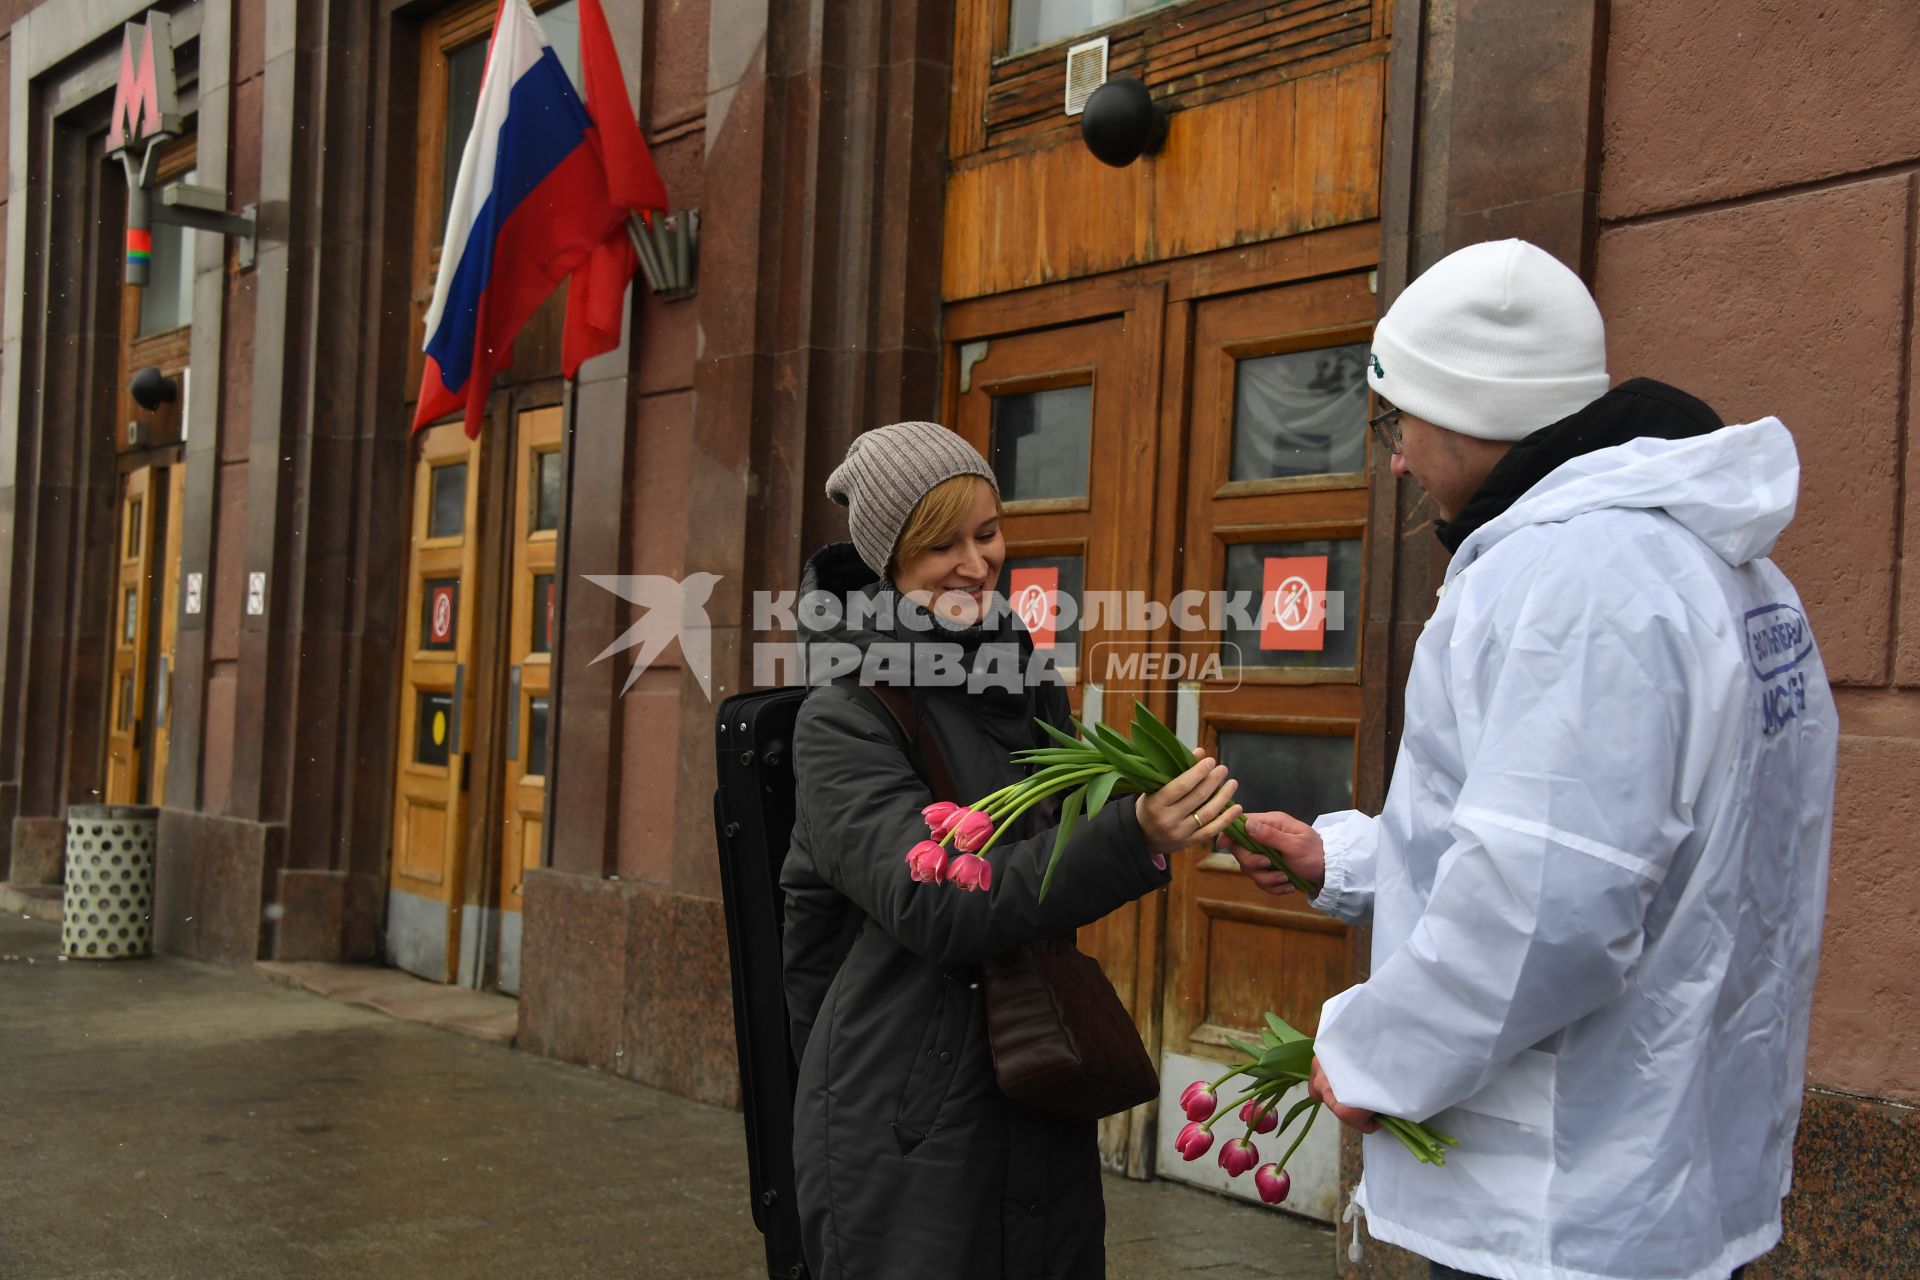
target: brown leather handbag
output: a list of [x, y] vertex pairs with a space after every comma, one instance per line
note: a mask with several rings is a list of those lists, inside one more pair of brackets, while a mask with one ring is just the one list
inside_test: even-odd
[[[1090, 1122], [1157, 1098], [1158, 1075], [1126, 1008], [1097, 962], [1065, 938], [1025, 944], [983, 965], [989, 1039], [999, 1088], [1010, 1100], [1030, 1111], [1059, 1119]], [[941, 750], [931, 735], [924, 734], [907, 698], [897, 687], [868, 687], [896, 724], [937, 799], [961, 803]]]
[[1159, 1089], [1157, 1074], [1130, 1016], [1096, 961], [1065, 939], [1027, 944], [984, 965], [988, 1028], [997, 1082], [1004, 1095], [1030, 1111], [1069, 1120], [1093, 1121], [1154, 1099]]

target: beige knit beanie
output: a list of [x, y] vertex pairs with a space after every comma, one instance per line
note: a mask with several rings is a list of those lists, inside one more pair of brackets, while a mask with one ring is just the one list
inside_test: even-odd
[[852, 440], [845, 459], [828, 478], [825, 491], [832, 500], [848, 508], [851, 537], [863, 562], [883, 576], [899, 537], [919, 500], [943, 481], [961, 475], [976, 475], [998, 490], [994, 473], [978, 452], [958, 435], [937, 423], [904, 421], [865, 432]]

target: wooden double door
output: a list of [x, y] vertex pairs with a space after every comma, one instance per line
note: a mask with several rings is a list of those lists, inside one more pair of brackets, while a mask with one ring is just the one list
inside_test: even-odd
[[[1369, 463], [1365, 358], [1375, 308], [1368, 269], [1360, 267], [1327, 276], [1201, 295], [1177, 275], [953, 305], [947, 312], [947, 420], [993, 463], [1005, 502], [1008, 555], [1001, 587], [1066, 673], [1079, 715], [1126, 731], [1136, 699], [1232, 770], [1249, 810], [1282, 809], [1304, 818], [1351, 807], [1379, 776], [1361, 762], [1381, 755], [1382, 690], [1363, 681], [1368, 635]], [[1185, 1164], [1170, 1145], [1183, 1119], [1174, 1100], [1189, 1079], [1220, 1074], [1229, 1036], [1250, 1037], [1270, 1008], [1311, 1033], [1322, 1003], [1353, 980], [1350, 932], [1295, 898], [1277, 899], [1256, 890], [1227, 855], [1194, 848], [1176, 859], [1172, 886], [1082, 931], [1081, 947], [1097, 956], [1161, 1061], [1163, 1101], [1102, 1124], [1103, 1157], [1138, 1177], [1153, 1171], [1251, 1195], [1208, 1162]], [[1332, 1124], [1293, 1161], [1296, 1191], [1288, 1208], [1331, 1219], [1338, 1175]]]
[[527, 409], [470, 441], [458, 421], [423, 430], [415, 437], [401, 681], [399, 690], [387, 923], [387, 953], [392, 964], [433, 980], [517, 992], [524, 871], [539, 864], [547, 789], [552, 695], [552, 655], [557, 644], [556, 559], [564, 491], [561, 408]]
[[172, 450], [157, 461], [147, 460], [120, 472], [114, 556], [104, 802], [113, 805], [159, 805], [165, 802], [165, 781], [170, 751], [175, 640], [181, 603], [180, 546], [185, 465]]

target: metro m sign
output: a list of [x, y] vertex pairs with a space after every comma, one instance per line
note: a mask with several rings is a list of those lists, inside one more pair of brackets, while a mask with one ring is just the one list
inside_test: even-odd
[[175, 73], [169, 16], [154, 11], [147, 15], [145, 28], [132, 22], [124, 26], [119, 75], [106, 142], [108, 152], [124, 151], [147, 139], [177, 135], [182, 130], [176, 96]]

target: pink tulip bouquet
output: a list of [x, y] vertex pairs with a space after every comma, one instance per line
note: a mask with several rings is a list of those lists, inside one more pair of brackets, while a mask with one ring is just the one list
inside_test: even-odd
[[[935, 803], [922, 811], [932, 837], [913, 846], [905, 858], [913, 880], [972, 890], [990, 889], [993, 869], [984, 856], [1002, 831], [1042, 800], [1057, 793], [1067, 792], [1040, 895], [1043, 900], [1079, 820], [1096, 816], [1114, 795], [1151, 794], [1197, 763], [1193, 752], [1142, 704], [1136, 701], [1130, 738], [1102, 724], [1090, 729], [1076, 720], [1077, 740], [1045, 722], [1036, 722], [1057, 745], [1016, 752], [1012, 760], [1036, 769], [1027, 777], [963, 807], [949, 802]], [[1235, 818], [1226, 832], [1231, 840], [1286, 872], [1296, 887], [1310, 894], [1314, 889], [1287, 868], [1278, 853], [1250, 835], [1243, 818]]]
[[[1244, 1136], [1223, 1143], [1217, 1161], [1231, 1178], [1253, 1169], [1256, 1192], [1265, 1203], [1278, 1204], [1286, 1200], [1292, 1185], [1287, 1165], [1316, 1120], [1322, 1104], [1308, 1096], [1295, 1102], [1281, 1119], [1275, 1116], [1288, 1093], [1308, 1080], [1313, 1058], [1313, 1041], [1269, 1011], [1260, 1050], [1234, 1039], [1231, 1044], [1248, 1058], [1213, 1082], [1195, 1081], [1182, 1092], [1180, 1104], [1188, 1119], [1174, 1144], [1185, 1160], [1196, 1161], [1212, 1147], [1214, 1125], [1233, 1112], [1248, 1130]], [[1447, 1149], [1458, 1144], [1454, 1138], [1416, 1122], [1381, 1115], [1380, 1124], [1422, 1162], [1443, 1166]], [[1277, 1143], [1305, 1116], [1280, 1161], [1262, 1165], [1254, 1136], [1272, 1133]], [[1222, 1086], [1237, 1077], [1246, 1077], [1252, 1087], [1222, 1104], [1219, 1095]]]
[[[1050, 795], [1067, 792], [1040, 894], [1043, 900], [1080, 816], [1095, 817], [1115, 794], [1150, 794], [1198, 762], [1192, 752], [1142, 704], [1136, 701], [1130, 738], [1100, 724], [1091, 729], [1075, 720], [1078, 740], [1043, 722], [1036, 722], [1058, 744], [1015, 753], [1013, 760], [1036, 768], [1028, 777], [965, 806], [942, 801], [921, 810], [932, 837], [914, 845], [905, 858], [912, 880], [969, 890], [990, 890], [993, 868], [984, 855], [1007, 826]], [[1179, 1100], [1189, 1120], [1175, 1141], [1185, 1160], [1197, 1160], [1213, 1146], [1213, 1126], [1235, 1110], [1248, 1132], [1223, 1144], [1217, 1160], [1232, 1178], [1253, 1169], [1256, 1191], [1267, 1204], [1284, 1202], [1292, 1185], [1286, 1166], [1317, 1117], [1321, 1105], [1310, 1097], [1296, 1101], [1281, 1119], [1276, 1115], [1288, 1092], [1308, 1081], [1313, 1059], [1313, 1041], [1272, 1013], [1267, 1013], [1261, 1048], [1230, 1041], [1247, 1058], [1214, 1082], [1195, 1081]], [[1379, 1123], [1421, 1161], [1440, 1166], [1456, 1140], [1417, 1122], [1382, 1116]], [[1251, 836], [1243, 819], [1236, 818], [1227, 829], [1228, 838], [1286, 872], [1295, 887], [1311, 895], [1315, 889], [1287, 867], [1278, 852]], [[1280, 1141], [1305, 1117], [1281, 1161], [1261, 1166], [1254, 1136], [1272, 1133]], [[1224, 1105], [1218, 1100], [1221, 1087], [1240, 1076], [1251, 1086]]]

